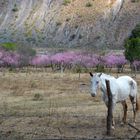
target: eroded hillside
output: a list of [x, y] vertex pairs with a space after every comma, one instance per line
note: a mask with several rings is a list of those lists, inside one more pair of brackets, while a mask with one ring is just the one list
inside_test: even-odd
[[136, 24], [140, 23], [140, 2], [135, 2], [131, 0], [0, 0], [0, 42], [12, 41], [16, 41], [26, 43], [32, 46], [36, 46], [45, 47], [52, 46], [79, 47], [93, 47], [97, 48], [110, 47], [112, 48], [121, 47], [125, 38], [130, 35], [131, 31], [135, 26]]

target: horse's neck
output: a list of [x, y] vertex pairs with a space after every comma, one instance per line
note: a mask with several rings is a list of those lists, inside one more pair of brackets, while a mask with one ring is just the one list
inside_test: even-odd
[[107, 102], [107, 93], [106, 86], [105, 79], [102, 78], [101, 81], [100, 87], [102, 98], [105, 103]]
[[103, 73], [100, 78], [104, 83], [106, 81], [104, 80], [109, 80], [109, 81], [113, 80], [117, 79], [116, 78], [110, 75], [105, 74]]
[[106, 104], [108, 100], [107, 92], [105, 79], [106, 80], [110, 80], [107, 78], [102, 76], [101, 79], [100, 88], [102, 96], [102, 99]]
[[106, 89], [106, 85], [105, 81], [106, 79], [105, 78], [101, 78], [101, 81], [100, 88], [102, 92], [103, 93], [104, 93]]
[[110, 80], [111, 79], [110, 76], [109, 76], [105, 74], [103, 74], [103, 76], [102, 74], [100, 78], [101, 82], [101, 85], [104, 86], [105, 86], [105, 82], [106, 80]]
[[101, 78], [105, 79], [109, 79], [116, 78], [110, 75], [108, 75], [104, 73], [101, 75]]
[[104, 74], [100, 77], [101, 79], [100, 78], [101, 82], [100, 88], [102, 92], [106, 93], [106, 80], [110, 80], [108, 81], [112, 82], [117, 78], [113, 78], [115, 77], [108, 75]]

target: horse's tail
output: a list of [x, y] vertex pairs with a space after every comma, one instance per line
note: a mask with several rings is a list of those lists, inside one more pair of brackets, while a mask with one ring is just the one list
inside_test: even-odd
[[136, 97], [136, 111], [139, 111], [140, 107], [137, 95]]

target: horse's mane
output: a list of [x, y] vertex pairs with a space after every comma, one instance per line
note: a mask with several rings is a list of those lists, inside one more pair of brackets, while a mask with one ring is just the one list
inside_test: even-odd
[[104, 73], [101, 74], [100, 72], [101, 76], [101, 78], [110, 79], [117, 79], [115, 77]]

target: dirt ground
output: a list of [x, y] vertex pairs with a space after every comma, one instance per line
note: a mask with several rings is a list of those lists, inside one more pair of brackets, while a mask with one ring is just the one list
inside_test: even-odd
[[[121, 121], [123, 112], [121, 104], [117, 104], [114, 114], [116, 126], [111, 137], [106, 137], [106, 120], [107, 110], [102, 100], [101, 101], [100, 90], [98, 96], [94, 98], [90, 96], [90, 91], [89, 93], [90, 85], [90, 77], [88, 73], [81, 74], [80, 80], [78, 74], [71, 73], [59, 74], [61, 73], [39, 72], [10, 72], [0, 72], [0, 140], [25, 140], [23, 139], [32, 140], [57, 139], [108, 139], [140, 139], [140, 134], [134, 129], [127, 125], [121, 125]], [[132, 123], [133, 114], [131, 105], [128, 99], [128, 122]], [[140, 113], [138, 113], [136, 127], [140, 129]], [[138, 73], [137, 77], [138, 85], [139, 83], [140, 75]]]

